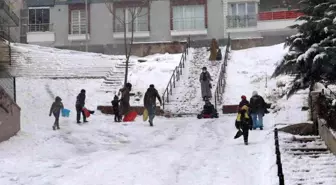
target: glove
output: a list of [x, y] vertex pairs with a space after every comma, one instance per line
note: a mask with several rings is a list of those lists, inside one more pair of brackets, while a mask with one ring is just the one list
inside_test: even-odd
[[52, 114], [49, 114], [50, 117]]
[[249, 129], [252, 130], [252, 125], [249, 125]]

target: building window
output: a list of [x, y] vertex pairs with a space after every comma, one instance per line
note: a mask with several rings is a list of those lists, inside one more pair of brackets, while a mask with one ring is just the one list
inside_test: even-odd
[[229, 15], [227, 17], [228, 28], [240, 28], [253, 27], [257, 26], [257, 13], [256, 6], [257, 8], [256, 2], [251, 2], [245, 3], [230, 3], [228, 6], [228, 11]]
[[37, 32], [50, 31], [50, 9], [48, 8], [29, 8], [29, 19], [28, 32]]
[[[149, 31], [149, 24], [148, 17], [149, 13], [147, 7], [138, 7], [136, 8], [116, 8], [115, 11], [116, 16], [114, 19], [114, 32], [124, 32], [124, 25], [123, 23], [124, 19], [126, 24], [125, 24], [127, 32], [132, 32], [132, 18], [134, 18], [134, 22], [133, 27], [134, 32]], [[132, 17], [132, 13], [133, 11], [133, 15]]]
[[203, 30], [206, 28], [205, 23], [205, 6], [203, 5], [184, 5], [182, 6], [173, 6], [172, 9], [173, 18], [172, 16], [173, 22], [173, 30]]
[[71, 27], [70, 34], [75, 34], [73, 35], [80, 34], [85, 34], [86, 32], [87, 21], [86, 20], [86, 14], [85, 10], [72, 10], [71, 13]]

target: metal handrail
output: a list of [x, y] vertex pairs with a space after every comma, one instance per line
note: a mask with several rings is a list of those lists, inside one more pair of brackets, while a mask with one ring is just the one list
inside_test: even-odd
[[221, 66], [220, 73], [217, 84], [215, 92], [215, 105], [216, 109], [217, 107], [218, 102], [220, 105], [222, 102], [222, 96], [224, 92], [226, 83], [225, 80], [226, 69], [229, 53], [231, 45], [230, 35], [228, 35], [228, 40], [225, 52], [224, 61]]
[[[185, 61], [187, 60], [188, 50], [190, 47], [190, 36], [188, 36], [187, 42], [186, 44], [183, 52], [179, 63], [178, 66], [176, 66], [171, 77], [162, 95], [162, 102], [163, 110], [164, 110], [166, 101], [168, 104], [169, 102], [169, 95], [172, 95], [172, 91], [176, 86], [176, 82], [179, 81], [182, 74], [182, 70], [185, 66]], [[166, 96], [166, 100], [165, 98]]]

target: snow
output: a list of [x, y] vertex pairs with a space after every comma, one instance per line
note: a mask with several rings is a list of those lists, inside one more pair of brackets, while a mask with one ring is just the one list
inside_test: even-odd
[[[21, 114], [22, 129], [18, 134], [7, 141], [0, 143], [0, 184], [61, 185], [82, 184], [80, 185], [133, 184], [170, 185], [216, 185], [220, 184], [235, 185], [274, 185], [278, 184], [274, 147], [273, 131], [275, 124], [285, 122], [289, 124], [303, 121], [307, 119], [306, 111], [301, 111], [301, 107], [306, 103], [307, 91], [300, 91], [289, 99], [280, 96], [288, 91], [288, 83], [292, 78], [284, 75], [274, 79], [269, 78], [277, 64], [286, 51], [281, 44], [269, 47], [261, 47], [244, 50], [232, 51], [227, 68], [227, 83], [224, 96], [225, 104], [237, 104], [242, 94], [250, 96], [252, 91], [256, 90], [274, 105], [273, 112], [264, 116], [264, 130], [252, 130], [249, 135], [249, 145], [245, 146], [241, 138], [233, 140], [236, 130], [234, 124], [236, 115], [222, 115], [217, 119], [203, 119], [199, 120], [194, 117], [176, 118], [170, 119], [157, 116], [154, 121], [154, 127], [150, 127], [139, 116], [134, 123], [114, 123], [112, 115], [103, 115], [98, 111], [89, 118], [89, 123], [81, 125], [75, 124], [75, 102], [76, 96], [82, 88], [87, 89], [86, 107], [93, 109], [103, 101], [110, 101], [111, 97], [99, 91], [103, 79], [42, 79], [17, 77], [17, 100], [22, 109]], [[159, 61], [150, 60], [146, 63], [137, 64], [132, 71], [131, 79], [138, 88], [145, 88], [151, 80], [159, 89], [165, 86], [169, 71], [175, 67], [177, 56], [169, 55], [164, 55]], [[63, 100], [65, 107], [71, 110], [70, 118], [61, 118], [60, 123], [61, 130], [55, 131], [51, 129], [53, 118], [48, 116], [50, 106], [55, 96], [60, 96]], [[283, 149], [282, 158], [287, 179], [286, 184], [291, 184], [294, 177], [289, 175], [296, 164], [305, 165], [309, 168], [315, 165], [316, 160], [300, 160], [289, 155]], [[334, 174], [335, 169], [328, 168], [320, 171], [314, 167], [312, 176], [296, 176], [302, 178], [309, 178], [319, 174]], [[322, 163], [332, 163], [335, 158], [329, 155], [324, 158]], [[336, 182], [331, 177], [323, 182]], [[287, 138], [281, 134], [280, 138]]]
[[270, 77], [283, 56], [287, 50], [283, 50], [283, 44], [273, 46], [269, 47], [262, 47], [254, 48], [243, 50], [235, 51], [231, 51], [230, 55], [230, 59], [228, 63], [227, 70], [227, 74], [226, 85], [223, 102], [225, 105], [238, 104], [242, 95], [249, 97], [251, 96], [253, 91], [257, 91], [261, 96], [264, 96], [267, 88], [265, 87], [269, 84]]

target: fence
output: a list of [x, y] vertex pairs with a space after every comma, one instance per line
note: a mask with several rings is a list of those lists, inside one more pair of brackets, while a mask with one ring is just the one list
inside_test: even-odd
[[284, 178], [282, 166], [281, 157], [280, 149], [279, 145], [278, 130], [279, 129], [275, 128], [274, 131], [275, 146], [276, 162], [278, 169], [277, 171], [279, 172], [277, 174], [279, 178], [279, 185], [283, 185], [285, 184], [284, 182]]
[[267, 12], [260, 12], [259, 15], [258, 19], [259, 21], [272, 20], [291, 19], [295, 19], [304, 14], [302, 13], [294, 10], [292, 11], [285, 11]]
[[182, 71], [185, 66], [185, 61], [186, 63], [188, 52], [189, 47], [190, 49], [190, 35], [187, 40], [186, 46], [183, 53], [179, 63], [174, 70], [172, 75], [162, 96], [163, 108], [164, 111], [166, 101], [168, 104], [169, 102], [169, 96], [172, 95], [172, 91], [176, 86], [176, 82], [179, 81], [182, 74]]
[[230, 36], [229, 34], [227, 44], [225, 52], [224, 61], [221, 66], [219, 77], [216, 88], [215, 93], [215, 107], [217, 107], [217, 103], [222, 103], [222, 96], [224, 92], [225, 88], [225, 76], [227, 63], [230, 49], [231, 45], [231, 41]]
[[15, 77], [11, 76], [8, 72], [0, 70], [0, 85], [11, 98], [16, 102], [16, 81]]

